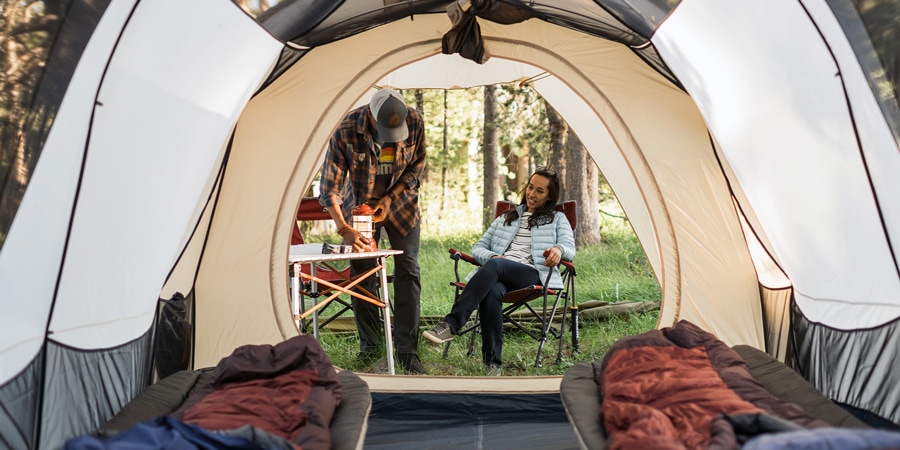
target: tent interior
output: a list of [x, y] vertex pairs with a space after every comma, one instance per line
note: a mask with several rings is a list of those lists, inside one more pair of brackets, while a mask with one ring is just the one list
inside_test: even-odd
[[[574, 128], [626, 211], [662, 289], [660, 328], [687, 319], [731, 345], [747, 344], [793, 364], [818, 389], [836, 402], [893, 423], [900, 423], [900, 379], [897, 371], [900, 300], [900, 210], [892, 196], [900, 190], [900, 124], [895, 91], [873, 92], [872, 73], [897, 74], [863, 57], [859, 47], [885, 49], [857, 31], [867, 23], [850, 1], [752, 2], [740, 6], [714, 1], [485, 2], [477, 21], [485, 62], [442, 52], [443, 38], [455, 29], [447, 7], [469, 2], [285, 2], [254, 18], [229, 1], [153, 2], [83, 0], [71, 10], [94, 20], [73, 21], [71, 34], [84, 33], [78, 64], [71, 64], [70, 79], [0, 251], [0, 400], [0, 441], [16, 448], [56, 447], [67, 438], [96, 429], [153, 380], [152, 355], [159, 300], [185, 295], [194, 318], [190, 347], [193, 368], [209, 367], [243, 344], [275, 344], [298, 334], [290, 309], [287, 255], [298, 203], [320, 167], [327, 141], [344, 113], [368, 100], [374, 87], [449, 88], [527, 80]], [[410, 391], [425, 389], [426, 379], [403, 380]]]

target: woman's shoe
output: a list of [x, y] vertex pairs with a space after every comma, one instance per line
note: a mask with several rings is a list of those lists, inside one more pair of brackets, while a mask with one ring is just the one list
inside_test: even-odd
[[442, 344], [453, 339], [453, 334], [448, 324], [443, 320], [441, 320], [432, 328], [423, 332], [423, 336], [430, 341], [437, 344]]

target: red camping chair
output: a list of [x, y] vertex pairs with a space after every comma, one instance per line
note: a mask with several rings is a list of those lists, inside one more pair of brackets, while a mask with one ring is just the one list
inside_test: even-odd
[[[578, 351], [578, 322], [575, 295], [575, 282], [576, 272], [574, 262], [564, 260], [560, 262], [563, 288], [559, 290], [548, 289], [540, 285], [535, 285], [506, 293], [501, 301], [505, 304], [503, 311], [504, 322], [521, 330], [529, 336], [539, 342], [535, 363], [535, 367], [542, 367], [542, 353], [544, 345], [551, 334], [559, 340], [557, 364], [561, 362], [563, 345], [566, 329], [566, 314], [571, 308], [572, 320], [572, 341], [573, 351]], [[470, 255], [452, 248], [448, 250], [454, 262], [455, 281], [449, 283], [455, 288], [454, 303], [458, 298], [467, 284], [461, 279], [465, 276], [460, 271], [460, 260], [476, 266], [482, 265]], [[457, 335], [471, 333], [468, 345], [468, 356], [474, 356], [475, 335], [480, 333], [480, 324], [477, 312], [473, 320], [468, 326], [460, 330]], [[574, 232], [577, 221], [576, 201], [567, 201], [556, 206], [556, 209], [564, 213], [569, 221]], [[506, 201], [499, 201], [496, 206], [495, 218], [517, 205]], [[551, 326], [559, 311], [560, 300], [563, 302], [561, 313], [560, 327], [558, 331]], [[530, 303], [538, 298], [542, 299], [542, 304], [537, 308]], [[447, 358], [450, 342], [445, 343], [443, 356]], [[537, 326], [529, 326], [529, 322], [536, 322]]]
[[[305, 297], [309, 297], [316, 301], [320, 297], [328, 297], [335, 289], [316, 284], [306, 281], [299, 287], [300, 295], [299, 311], [295, 311], [295, 320], [300, 331], [307, 334], [310, 322], [317, 323], [317, 331], [322, 329], [343, 314], [352, 309], [351, 303], [339, 297], [332, 300], [340, 305], [338, 311], [328, 316], [319, 323], [318, 313], [311, 314], [309, 319], [300, 319], [300, 315], [304, 313], [306, 309]], [[301, 231], [299, 222], [310, 221], [331, 221], [331, 216], [315, 197], [306, 197], [301, 199], [296, 218], [296, 222], [292, 232], [291, 245], [305, 244], [305, 240]], [[349, 264], [342, 268], [335, 267], [331, 264], [317, 263], [315, 269], [317, 277], [326, 281], [342, 285], [351, 281]], [[312, 274], [311, 264], [301, 264], [301, 273]]]

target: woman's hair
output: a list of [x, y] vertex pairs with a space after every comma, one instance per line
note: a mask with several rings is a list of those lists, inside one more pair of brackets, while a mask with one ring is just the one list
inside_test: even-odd
[[[527, 226], [529, 229], [535, 226], [551, 223], [555, 215], [555, 207], [559, 201], [561, 190], [561, 183], [557, 174], [554, 170], [544, 167], [539, 166], [533, 174], [528, 179], [529, 184], [532, 178], [537, 175], [547, 178], [549, 180], [548, 187], [548, 197], [545, 203], [532, 213]], [[518, 211], [515, 209], [510, 209], [505, 214], [505, 225], [510, 225], [511, 222], [518, 217]], [[527, 185], [522, 189], [519, 205], [526, 204], [526, 199]]]

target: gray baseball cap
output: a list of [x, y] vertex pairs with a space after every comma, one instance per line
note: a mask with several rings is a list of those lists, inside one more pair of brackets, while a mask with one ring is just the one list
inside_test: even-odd
[[397, 142], [407, 140], [409, 133], [406, 121], [408, 110], [403, 98], [398, 92], [391, 89], [384, 88], [377, 91], [373, 96], [369, 104], [372, 114], [375, 119], [378, 139], [383, 142]]

